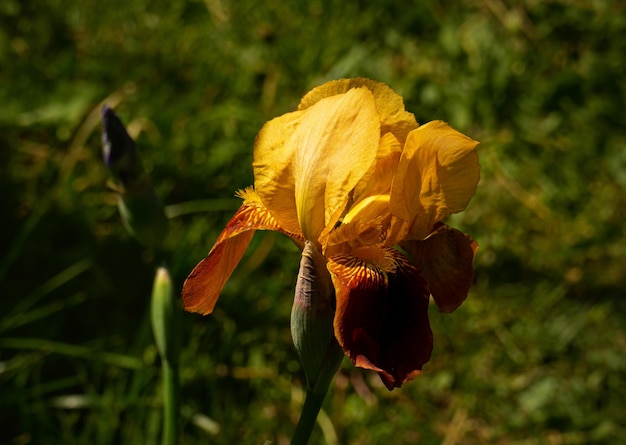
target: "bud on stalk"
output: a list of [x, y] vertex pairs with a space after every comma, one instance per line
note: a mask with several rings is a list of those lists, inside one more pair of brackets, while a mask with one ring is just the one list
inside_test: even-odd
[[302, 254], [291, 315], [291, 328], [294, 344], [300, 358], [307, 380], [308, 389], [321, 391], [325, 394], [329, 384], [337, 370], [344, 355], [334, 336], [333, 325], [334, 311], [334, 290], [329, 273], [326, 268], [326, 261], [312, 242], [306, 240]]
[[179, 411], [180, 407], [179, 398], [179, 381], [178, 358], [180, 346], [180, 309], [177, 304], [178, 300], [174, 297], [172, 281], [168, 270], [164, 267], [159, 267], [156, 273], [153, 286], [151, 305], [151, 318], [154, 337], [161, 358], [162, 374], [163, 429], [162, 438], [162, 445], [174, 445], [178, 443], [179, 429]]
[[172, 280], [167, 268], [163, 267], [159, 267], [156, 272], [153, 287], [151, 303], [151, 315], [153, 331], [157, 348], [163, 360], [167, 360], [171, 365], [177, 365], [180, 345], [180, 314], [181, 310], [178, 306], [178, 300], [174, 296]]
[[133, 140], [128, 134], [122, 122], [110, 107], [104, 106], [102, 110], [102, 120], [103, 134], [102, 138], [103, 152], [103, 159], [115, 179], [115, 188], [118, 193], [118, 207], [124, 224], [129, 232], [145, 245], [152, 247], [160, 247], [166, 235], [168, 224], [163, 205], [155, 193], [149, 176], [145, 171], [142, 165]]

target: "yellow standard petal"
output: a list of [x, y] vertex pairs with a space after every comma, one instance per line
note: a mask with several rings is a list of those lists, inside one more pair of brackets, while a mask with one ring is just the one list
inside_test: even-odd
[[392, 186], [390, 206], [391, 214], [409, 223], [408, 239], [422, 239], [428, 235], [435, 224], [450, 215], [464, 210], [475, 192], [479, 178], [480, 168], [476, 151], [477, 142], [450, 127], [447, 123], [440, 121], [432, 121], [413, 131], [408, 135]]
[[263, 204], [271, 213], [281, 227], [290, 232], [300, 232], [296, 209], [295, 190], [295, 182], [293, 168], [293, 164], [297, 147], [291, 140], [305, 115], [303, 112], [292, 112], [276, 118], [266, 123], [258, 134], [255, 140], [253, 167], [255, 182], [255, 188]]
[[391, 133], [386, 133], [380, 138], [379, 147], [375, 161], [368, 172], [356, 186], [353, 195], [355, 203], [372, 195], [389, 194], [393, 178], [399, 162], [402, 151], [402, 146], [399, 140]]
[[306, 239], [316, 241], [327, 225], [334, 225], [348, 202], [350, 192], [369, 169], [376, 156], [380, 135], [379, 119], [371, 92], [365, 88], [354, 88], [343, 94], [322, 99], [304, 111], [305, 115], [292, 137], [286, 143], [289, 147], [286, 152], [294, 151], [293, 174], [295, 181], [296, 208], [301, 229]]
[[349, 79], [341, 79], [328, 82], [312, 90], [303, 97], [299, 106], [299, 110], [303, 110], [310, 107], [322, 99], [331, 96], [345, 93], [353, 88], [364, 87], [368, 89], [374, 96], [375, 104], [380, 117], [381, 127], [381, 133], [393, 133], [396, 138], [403, 142], [410, 131], [418, 127], [418, 123], [412, 113], [405, 111], [403, 100], [401, 96], [396, 93], [386, 84], [365, 78], [351, 78]]

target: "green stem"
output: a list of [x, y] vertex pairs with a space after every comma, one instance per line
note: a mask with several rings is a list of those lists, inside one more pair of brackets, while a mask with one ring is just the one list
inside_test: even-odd
[[164, 421], [162, 441], [162, 445], [176, 445], [178, 436], [178, 422], [179, 402], [178, 398], [179, 392], [179, 387], [178, 368], [176, 364], [172, 364], [166, 360], [162, 360], [162, 367], [163, 401], [163, 417]]
[[344, 356], [343, 352], [341, 348], [333, 337], [328, 347], [320, 369], [315, 381], [308, 386], [305, 400], [297, 426], [292, 439], [291, 445], [306, 445], [308, 442], [323, 402], [327, 393], [331, 382], [339, 367]]
[[320, 392], [316, 392], [313, 390], [308, 390], [298, 423], [292, 439], [291, 445], [306, 445], [308, 442], [327, 391]]

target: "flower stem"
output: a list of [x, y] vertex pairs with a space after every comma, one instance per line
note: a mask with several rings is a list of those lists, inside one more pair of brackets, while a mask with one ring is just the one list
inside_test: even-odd
[[343, 351], [333, 336], [329, 344], [320, 369], [316, 379], [312, 384], [307, 386], [307, 390], [305, 400], [297, 426], [292, 439], [291, 445], [306, 445], [308, 442], [323, 402], [327, 393], [331, 382], [339, 367], [344, 356]]
[[307, 391], [305, 400], [297, 426], [292, 439], [291, 445], [306, 445], [308, 442], [327, 391], [317, 392], [311, 389]]
[[178, 366], [170, 364], [168, 360], [162, 360], [162, 367], [163, 403], [163, 415], [164, 421], [162, 437], [162, 445], [176, 445], [178, 437], [178, 412], [179, 404], [178, 397], [179, 393]]

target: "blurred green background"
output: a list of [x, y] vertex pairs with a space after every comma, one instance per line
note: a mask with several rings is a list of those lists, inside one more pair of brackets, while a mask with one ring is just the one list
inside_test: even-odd
[[[400, 389], [388, 393], [375, 374], [361, 371], [345, 360], [327, 398], [312, 444], [626, 444], [626, 129], [623, 116], [626, 99], [626, 3], [600, 0], [458, 1], [239, 1], [3, 0], [0, 9], [0, 444], [156, 444], [161, 428], [159, 361], [147, 318], [156, 253], [136, 243], [123, 229], [101, 159], [99, 111], [103, 102], [115, 108], [134, 136], [162, 200], [176, 213], [168, 239], [169, 263], [178, 290], [195, 264], [203, 258], [239, 203], [233, 192], [253, 183], [251, 164], [254, 137], [265, 121], [295, 108], [302, 94], [327, 80], [363, 75], [387, 83], [401, 95], [420, 123], [441, 118], [478, 141], [482, 170], [480, 188], [466, 212], [449, 221], [479, 241], [475, 283], [468, 301], [451, 316], [431, 311], [436, 348], [421, 377]], [[210, 318], [184, 314], [182, 363], [182, 444], [286, 444], [293, 430], [302, 400], [303, 377], [290, 338], [289, 315], [299, 256], [291, 241], [274, 233], [258, 233]]]

